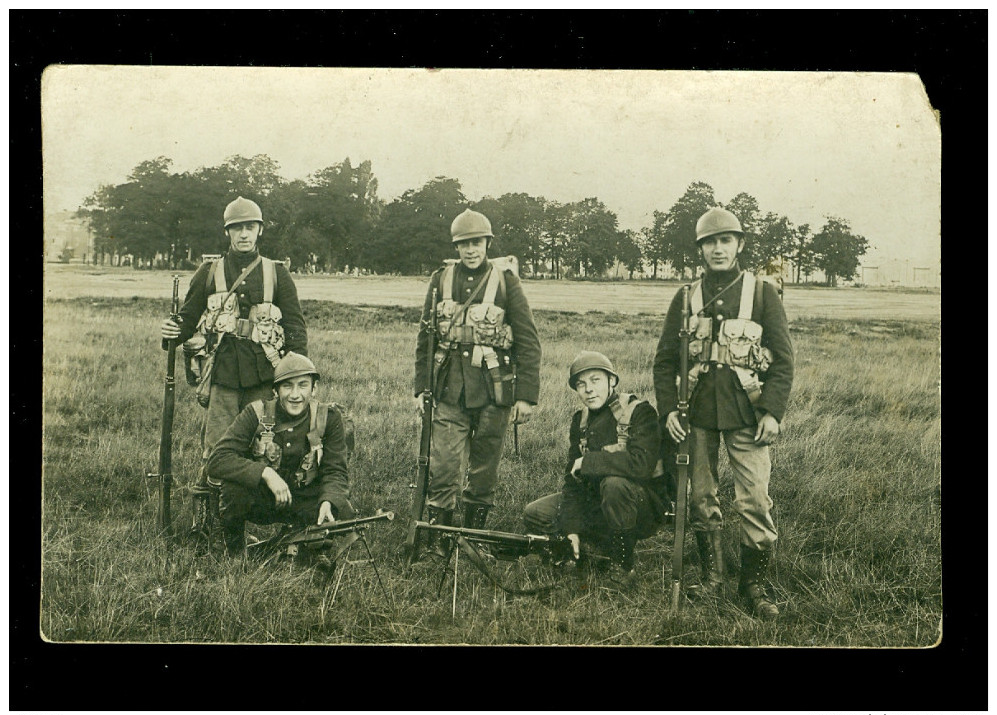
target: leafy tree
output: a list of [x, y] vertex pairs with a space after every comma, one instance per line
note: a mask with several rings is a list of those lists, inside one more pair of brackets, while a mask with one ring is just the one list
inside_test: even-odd
[[801, 274], [809, 278], [816, 266], [812, 243], [813, 238], [809, 224], [802, 224], [795, 229], [793, 239], [793, 246], [790, 253], [795, 266], [796, 273], [795, 278], [796, 283], [800, 282]]
[[745, 192], [736, 194], [727, 204], [720, 204], [738, 218], [745, 236], [745, 247], [740, 257], [742, 266], [754, 266], [760, 261], [756, 254], [760, 249], [757, 238], [762, 224], [762, 220], [757, 200]]
[[617, 233], [617, 242], [615, 254], [617, 258], [629, 272], [629, 278], [633, 280], [633, 275], [635, 271], [641, 271], [643, 268], [643, 251], [641, 245], [641, 234], [631, 229], [626, 229]]
[[866, 253], [868, 242], [864, 237], [852, 233], [850, 225], [846, 220], [829, 216], [822, 230], [814, 236], [812, 243], [816, 266], [824, 272], [828, 286], [837, 286], [838, 277], [846, 280], [852, 278], [857, 272], [860, 257]]
[[579, 275], [583, 269], [586, 276], [595, 276], [603, 273], [615, 258], [617, 245], [617, 216], [606, 208], [604, 204], [596, 198], [587, 198], [581, 201], [570, 204], [566, 207], [569, 213], [567, 227], [569, 239], [565, 256], [575, 266]]
[[543, 208], [543, 229], [540, 236], [543, 260], [549, 261], [550, 270], [558, 280], [562, 274], [562, 263], [565, 258], [570, 237], [570, 221], [572, 214], [570, 206], [561, 204], [555, 201], [548, 201]]
[[450, 225], [455, 217], [469, 205], [462, 191], [459, 181], [441, 176], [431, 180], [419, 189], [406, 191], [403, 195], [385, 206], [378, 226], [372, 233], [371, 240], [365, 245], [360, 258], [364, 265], [381, 272], [423, 273], [436, 268], [446, 259], [454, 255], [450, 240]]
[[695, 240], [695, 226], [700, 216], [716, 204], [712, 187], [704, 182], [693, 182], [682, 196], [669, 210], [666, 214], [660, 215], [656, 212], [656, 222], [653, 230], [660, 242], [660, 254], [663, 260], [667, 261], [680, 277], [684, 277], [687, 271], [693, 272], [700, 263], [700, 259]]
[[494, 255], [512, 254], [517, 256], [523, 269], [528, 269], [530, 273], [535, 273], [544, 253], [542, 239], [544, 224], [544, 208], [547, 200], [522, 193], [508, 193], [497, 199], [485, 198], [475, 206], [475, 210], [482, 211], [491, 221], [496, 237], [496, 242], [491, 252]]
[[781, 263], [785, 257], [793, 253], [796, 235], [795, 227], [787, 217], [779, 215], [773, 212], [768, 212], [760, 221], [750, 246], [752, 250], [748, 259], [743, 261], [744, 266], [752, 270], [760, 270], [772, 263]]

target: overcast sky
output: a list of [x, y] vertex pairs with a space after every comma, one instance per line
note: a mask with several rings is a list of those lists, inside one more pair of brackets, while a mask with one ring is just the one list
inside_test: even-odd
[[46, 70], [42, 90], [45, 210], [74, 209], [101, 184], [122, 182], [139, 162], [162, 155], [172, 158], [175, 172], [216, 165], [231, 156], [266, 154], [278, 162], [286, 179], [301, 178], [349, 157], [355, 164], [369, 159], [379, 184], [378, 196], [388, 201], [438, 175], [459, 179], [469, 200], [516, 191], [567, 202], [595, 196], [619, 216], [621, 229], [650, 225], [655, 208], [666, 212], [692, 181], [707, 181], [723, 203], [742, 190], [757, 198], [762, 212], [774, 211], [818, 230], [827, 214], [844, 218], [872, 243], [868, 265], [896, 258], [927, 266], [940, 258], [940, 129], [919, 78], [909, 74], [599, 71], [125, 67], [63, 66]]

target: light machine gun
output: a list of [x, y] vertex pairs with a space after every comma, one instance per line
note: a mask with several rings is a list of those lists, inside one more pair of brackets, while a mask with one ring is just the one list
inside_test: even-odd
[[[395, 512], [378, 509], [374, 515], [346, 520], [329, 522], [296, 530], [286, 530], [269, 539], [247, 545], [247, 552], [270, 552], [274, 556], [283, 555], [296, 556], [301, 548], [310, 549], [319, 549], [332, 544], [335, 537], [346, 536], [345, 540], [330, 559], [335, 564], [345, 557], [357, 541], [362, 542], [368, 557], [367, 561], [372, 565], [379, 585], [386, 600], [390, 602], [390, 598], [380, 576], [376, 563], [365, 534], [372, 524], [381, 521], [393, 521]], [[332, 598], [333, 602], [342, 579], [345, 569], [340, 569]], [[347, 564], [355, 563], [346, 559]]]
[[[411, 529], [416, 532], [430, 531], [439, 533], [443, 538], [452, 541], [449, 551], [453, 556], [454, 570], [453, 599], [453, 614], [456, 610], [457, 574], [460, 553], [464, 553], [474, 566], [495, 586], [512, 595], [531, 595], [547, 592], [557, 584], [552, 584], [526, 589], [513, 588], [505, 585], [493, 574], [486, 561], [489, 555], [496, 560], [513, 561], [531, 554], [540, 554], [549, 558], [554, 565], [575, 564], [571, 542], [565, 536], [524, 534], [430, 524], [422, 521], [414, 521]], [[448, 572], [449, 558], [445, 564], [436, 593], [440, 593]]]

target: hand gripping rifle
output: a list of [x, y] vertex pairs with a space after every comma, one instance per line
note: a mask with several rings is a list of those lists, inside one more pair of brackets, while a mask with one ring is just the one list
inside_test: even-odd
[[[167, 366], [164, 387], [164, 398], [159, 456], [159, 473], [148, 473], [147, 477], [159, 479], [158, 488], [159, 493], [158, 524], [159, 528], [166, 538], [172, 536], [171, 501], [172, 475], [172, 434], [175, 405], [175, 371], [177, 339], [163, 339], [162, 348], [167, 351]], [[179, 315], [179, 289], [180, 275], [173, 275], [171, 312], [170, 319], [177, 323], [181, 322]]]
[[409, 566], [418, 559], [418, 531], [415, 524], [422, 521], [427, 495], [430, 470], [430, 452], [432, 437], [432, 427], [434, 407], [434, 377], [437, 324], [437, 312], [436, 305], [437, 289], [433, 288], [431, 292], [429, 319], [422, 321], [420, 330], [427, 332], [427, 354], [426, 358], [427, 386], [421, 395], [423, 406], [420, 447], [417, 463], [416, 482], [408, 484], [410, 488], [415, 489], [410, 510], [411, 522], [406, 543]]
[[685, 525], [687, 510], [687, 495], [689, 476], [689, 462], [688, 433], [690, 428], [688, 419], [689, 397], [688, 355], [691, 334], [689, 327], [691, 311], [690, 302], [690, 284], [682, 286], [682, 301], [681, 324], [679, 332], [679, 379], [678, 402], [679, 420], [686, 436], [678, 447], [676, 458], [677, 485], [672, 562], [672, 579], [671, 608], [673, 612], [678, 612], [680, 605], [681, 586], [683, 574], [683, 555], [685, 536]]

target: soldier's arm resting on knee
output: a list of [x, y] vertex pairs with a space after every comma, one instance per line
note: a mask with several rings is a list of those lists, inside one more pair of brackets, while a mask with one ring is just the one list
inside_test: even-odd
[[323, 438], [323, 455], [318, 468], [318, 479], [320, 483], [319, 503], [329, 502], [334, 516], [339, 519], [354, 518], [356, 514], [350, 500], [350, 489], [346, 458], [347, 452], [343, 422], [337, 410], [330, 409]]
[[578, 459], [582, 457], [579, 442], [581, 435], [579, 426], [580, 422], [581, 412], [577, 411], [573, 415], [569, 434], [570, 444], [566, 462], [565, 474], [562, 489], [562, 499], [560, 504], [559, 525], [562, 532], [566, 534], [577, 534], [585, 529], [585, 514], [586, 486], [584, 481], [573, 476], [572, 471]]
[[216, 480], [237, 482], [249, 489], [256, 489], [263, 476], [265, 465], [252, 459], [250, 454], [260, 420], [250, 404], [239, 414], [213, 449], [208, 459], [206, 467], [208, 475]]
[[649, 403], [643, 402], [634, 408], [628, 433], [627, 449], [619, 451], [592, 450], [583, 457], [580, 472], [581, 476], [595, 483], [608, 476], [617, 476], [640, 482], [646, 481], [652, 478], [659, 456], [661, 438], [656, 411]]

